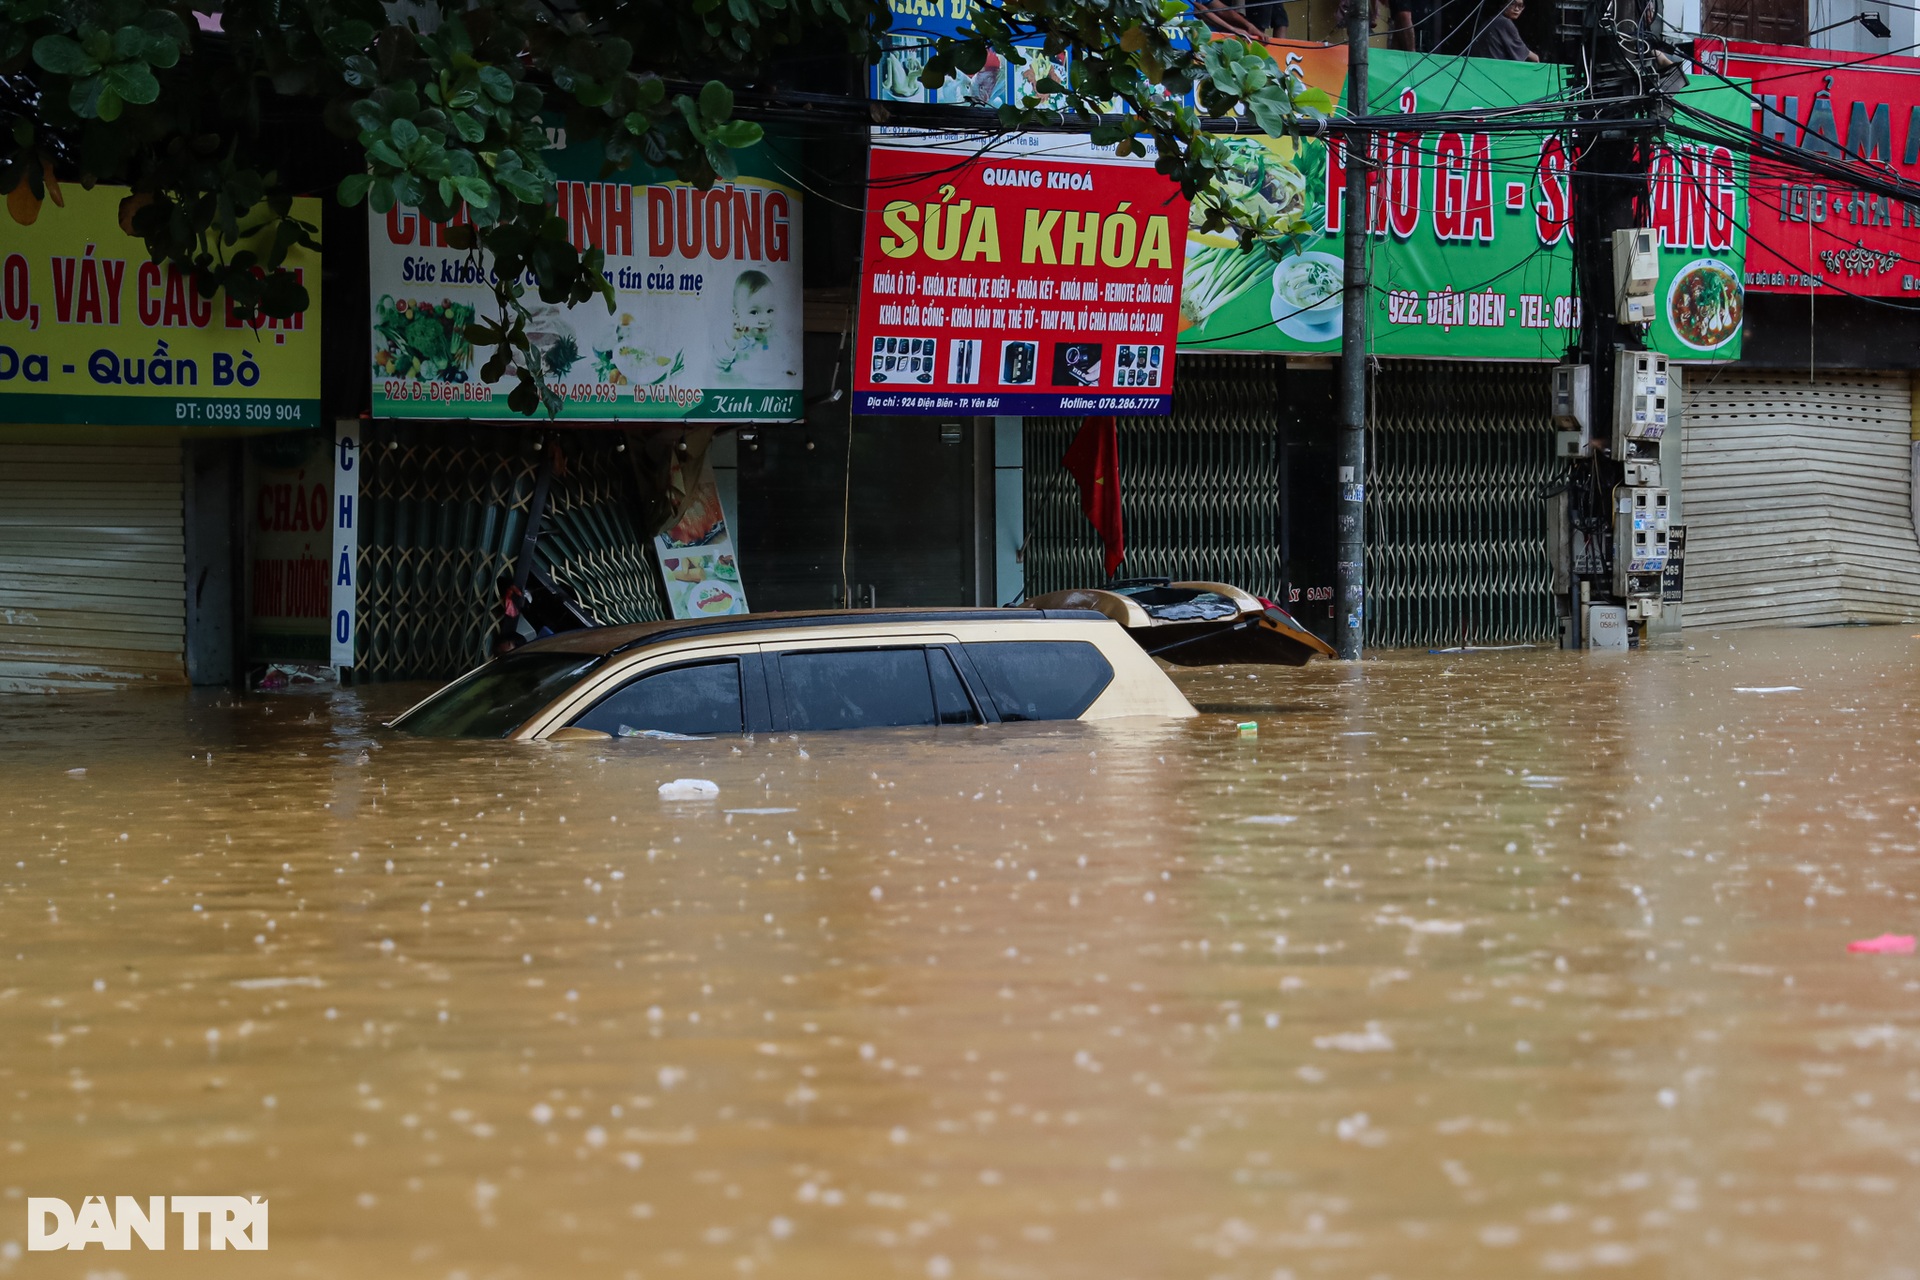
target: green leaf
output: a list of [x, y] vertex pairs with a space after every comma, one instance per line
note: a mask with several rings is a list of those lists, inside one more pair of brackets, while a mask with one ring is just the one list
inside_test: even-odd
[[379, 74], [377, 66], [372, 59], [364, 55], [356, 55], [346, 59], [343, 65], [342, 78], [351, 87], [362, 89], [372, 88], [379, 83]]
[[716, 80], [707, 83], [701, 90], [699, 96], [699, 106], [700, 114], [708, 124], [717, 124], [731, 117], [734, 106], [734, 95], [726, 85]]
[[40, 37], [33, 45], [33, 59], [44, 69], [55, 74], [77, 77], [90, 75], [99, 70], [101, 64], [88, 55], [79, 43], [66, 36], [54, 34]]
[[74, 113], [84, 119], [99, 118], [99, 105], [101, 96], [106, 90], [104, 78], [96, 74], [75, 81], [69, 92], [68, 105]]
[[123, 103], [116, 91], [110, 86], [105, 85], [103, 80], [96, 77], [85, 83], [97, 84], [101, 86], [94, 100], [94, 111], [99, 119], [106, 122], [116, 121], [123, 112]]
[[716, 128], [713, 133], [713, 141], [730, 148], [743, 148], [751, 146], [761, 141], [764, 135], [764, 128], [756, 122], [736, 119], [730, 120]]
[[420, 139], [420, 131], [410, 119], [398, 119], [393, 121], [388, 130], [389, 136], [394, 146], [404, 152]]
[[375, 30], [369, 23], [356, 19], [348, 19], [322, 31], [322, 38], [329, 48], [339, 51], [362, 50], [375, 40]]
[[361, 99], [351, 104], [348, 109], [349, 118], [364, 132], [376, 132], [385, 127], [389, 118], [387, 111], [373, 99]]
[[127, 103], [142, 105], [152, 103], [159, 97], [160, 84], [146, 63], [127, 62], [114, 64], [105, 68], [102, 74], [111, 90]]
[[547, 183], [535, 175], [523, 169], [496, 173], [496, 181], [500, 188], [520, 201], [530, 204], [544, 204], [550, 193]]
[[511, 102], [515, 95], [515, 86], [511, 77], [503, 70], [496, 66], [486, 66], [479, 69], [478, 78], [483, 89], [494, 101], [502, 103]]
[[1295, 91], [1292, 97], [1297, 108], [1324, 116], [1333, 114], [1334, 109], [1334, 101], [1331, 95], [1323, 89], [1311, 87], [1305, 87]]
[[348, 174], [339, 184], [337, 198], [340, 204], [351, 207], [360, 203], [367, 196], [374, 179], [370, 174], [364, 173]]
[[481, 142], [486, 133], [486, 126], [476, 118], [464, 113], [453, 116], [451, 122], [455, 131], [465, 143], [474, 144]]

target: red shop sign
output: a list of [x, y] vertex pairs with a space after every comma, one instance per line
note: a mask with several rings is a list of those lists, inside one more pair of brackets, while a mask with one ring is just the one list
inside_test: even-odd
[[[1910, 183], [1920, 183], [1920, 58], [1885, 56], [1864, 63], [1856, 53], [1736, 42], [1701, 42], [1696, 47], [1701, 59], [1731, 77], [1751, 79], [1755, 132]], [[1750, 225], [1746, 256], [1746, 287], [1757, 291], [1894, 296], [1920, 294], [1920, 204], [1863, 191], [1798, 168], [1755, 156], [1750, 175]]]
[[1188, 223], [1188, 202], [1149, 162], [1119, 159], [1073, 135], [1022, 135], [982, 157], [979, 139], [878, 137], [871, 153], [855, 367], [855, 414], [1144, 415], [1170, 413], [1177, 315]]

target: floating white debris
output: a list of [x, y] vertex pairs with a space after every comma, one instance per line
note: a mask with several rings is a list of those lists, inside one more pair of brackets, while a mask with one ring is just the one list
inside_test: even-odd
[[1384, 925], [1395, 925], [1405, 927], [1416, 933], [1443, 935], [1459, 935], [1466, 927], [1466, 922], [1440, 919], [1421, 920], [1414, 917], [1383, 913], [1374, 917], [1374, 923]]
[[720, 791], [716, 784], [710, 780], [681, 778], [661, 784], [657, 790], [661, 800], [674, 801], [682, 801], [708, 799], [716, 797]]
[[322, 979], [312, 976], [278, 976], [270, 977], [233, 980], [232, 985], [243, 990], [266, 990], [293, 987], [322, 988], [326, 985]]
[[1804, 691], [1798, 686], [1737, 687], [1733, 688], [1735, 692], [1765, 694]]
[[1363, 1032], [1344, 1032], [1326, 1036], [1315, 1037], [1313, 1043], [1318, 1049], [1358, 1053], [1391, 1051], [1396, 1047], [1391, 1038], [1382, 1031], [1379, 1022], [1369, 1022]]
[[1279, 825], [1289, 824], [1298, 820], [1296, 815], [1282, 814], [1261, 814], [1245, 816], [1238, 820], [1242, 824]]
[[789, 807], [763, 807], [761, 808], [739, 808], [723, 810], [726, 814], [741, 815], [779, 815], [797, 812], [797, 808]]

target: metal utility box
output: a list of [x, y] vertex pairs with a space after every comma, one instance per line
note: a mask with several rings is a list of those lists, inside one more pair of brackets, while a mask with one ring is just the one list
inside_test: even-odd
[[1616, 605], [1590, 605], [1585, 608], [1585, 623], [1582, 633], [1584, 647], [1599, 650], [1626, 650], [1631, 646], [1626, 607]]
[[1552, 375], [1553, 416], [1556, 427], [1564, 430], [1589, 429], [1591, 422], [1591, 366], [1572, 364], [1555, 366]]
[[1614, 593], [1624, 598], [1637, 594], [1659, 595], [1657, 580], [1636, 593], [1634, 578], [1664, 574], [1669, 553], [1669, 529], [1670, 507], [1668, 491], [1658, 488], [1621, 486], [1614, 491]]
[[1614, 420], [1612, 426], [1612, 454], [1622, 462], [1631, 456], [1634, 444], [1650, 444], [1659, 441], [1666, 433], [1669, 417], [1670, 380], [1667, 357], [1656, 352], [1619, 352], [1616, 361]]
[[1645, 324], [1654, 321], [1656, 313], [1656, 295], [1659, 273], [1656, 233], [1648, 229], [1632, 228], [1615, 230], [1613, 239], [1616, 315], [1623, 324]]

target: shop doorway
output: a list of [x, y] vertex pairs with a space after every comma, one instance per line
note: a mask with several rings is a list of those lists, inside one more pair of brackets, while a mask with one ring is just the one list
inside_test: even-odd
[[[756, 611], [888, 606], [955, 606], [981, 603], [976, 586], [977, 541], [983, 523], [977, 508], [975, 455], [980, 429], [973, 420], [923, 417], [849, 417], [843, 413], [831, 420], [765, 428], [738, 442], [737, 537], [745, 590]], [[983, 522], [991, 537], [991, 509]]]

